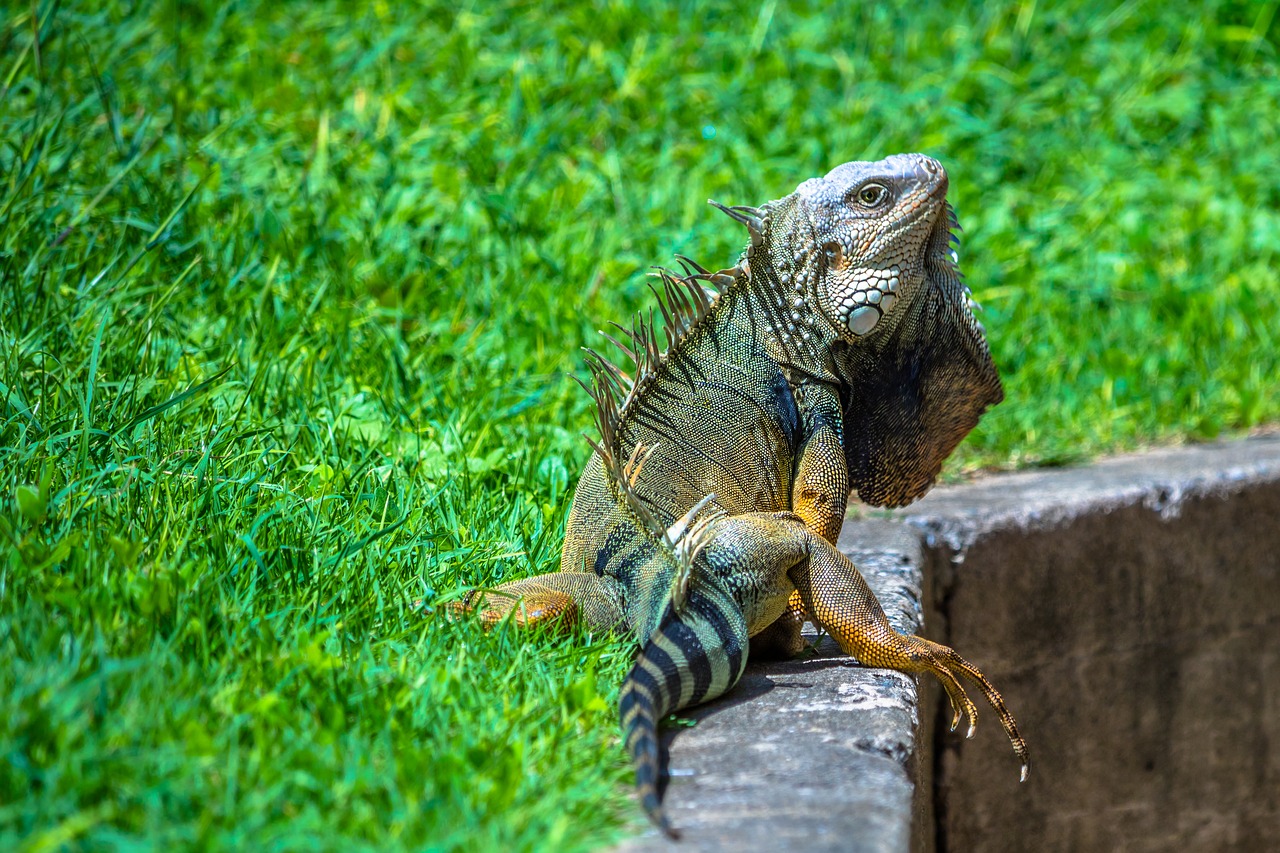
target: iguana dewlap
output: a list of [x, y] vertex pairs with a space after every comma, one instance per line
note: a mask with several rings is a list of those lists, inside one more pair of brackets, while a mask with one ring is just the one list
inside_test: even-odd
[[[621, 691], [622, 721], [644, 808], [665, 832], [674, 834], [660, 806], [665, 770], [660, 766], [657, 722], [665, 715], [721, 695], [737, 683], [750, 653], [800, 651], [800, 625], [809, 617], [866, 665], [933, 674], [942, 681], [954, 710], [953, 728], [963, 712], [973, 727], [977, 714], [959, 679], [975, 684], [993, 706], [1027, 771], [1027, 749], [1001, 696], [979, 671], [949, 648], [893, 630], [858, 569], [834, 546], [852, 490], [867, 504], [901, 507], [930, 489], [944, 460], [987, 408], [1003, 399], [1000, 381], [951, 249], [956, 221], [946, 198], [948, 175], [933, 158], [912, 154], [845, 164], [760, 208], [721, 208], [750, 229], [750, 243], [736, 267], [713, 274], [692, 265], [682, 278], [663, 272], [662, 304], [668, 347], [661, 351], [653, 324], [638, 319], [618, 344], [635, 364], [631, 375], [591, 352], [600, 439], [580, 479], [568, 524], [560, 571], [507, 584], [471, 603], [488, 622], [509, 614], [519, 623], [559, 619], [634, 632], [641, 649]], [[721, 290], [711, 298], [703, 282]]]

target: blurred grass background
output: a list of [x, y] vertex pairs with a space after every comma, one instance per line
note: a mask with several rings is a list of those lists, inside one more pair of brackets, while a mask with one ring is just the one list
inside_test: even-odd
[[628, 644], [606, 638], [533, 638], [424, 621], [412, 602], [555, 567], [573, 479], [586, 456], [587, 400], [567, 378], [600, 327], [650, 303], [643, 272], [681, 250], [713, 268], [735, 260], [746, 235], [703, 202], [762, 203], [843, 161], [924, 150], [947, 165], [965, 234], [960, 259], [979, 300], [1008, 395], [952, 460], [950, 470], [1061, 463], [1108, 451], [1236, 433], [1280, 418], [1276, 261], [1280, 246], [1280, 30], [1275, 3], [1047, 2], [848, 4], [835, 13], [822, 3], [269, 3], [31, 3], [5, 11], [0, 46], [0, 848], [577, 849], [605, 843], [635, 820], [613, 706]]

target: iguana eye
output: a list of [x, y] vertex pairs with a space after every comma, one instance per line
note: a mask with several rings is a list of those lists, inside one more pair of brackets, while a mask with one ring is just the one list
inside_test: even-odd
[[857, 197], [860, 204], [866, 207], [873, 208], [879, 206], [889, 195], [888, 191], [883, 185], [874, 184], [867, 184], [858, 191]]

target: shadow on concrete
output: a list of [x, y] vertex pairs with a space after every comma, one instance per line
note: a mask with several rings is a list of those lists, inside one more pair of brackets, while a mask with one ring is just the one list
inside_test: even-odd
[[[668, 719], [662, 734], [663, 749], [668, 749], [681, 734], [701, 723], [747, 702], [754, 701], [778, 688], [807, 690], [816, 687], [816, 681], [787, 679], [783, 677], [810, 674], [834, 667], [860, 669], [861, 665], [856, 660], [844, 654], [830, 637], [823, 637], [816, 648], [812, 646], [795, 659], [749, 663], [737, 685], [726, 695], [713, 701], [682, 711]], [[685, 725], [680, 721], [693, 722], [693, 726]], [[812, 642], [812, 632], [806, 632]]]

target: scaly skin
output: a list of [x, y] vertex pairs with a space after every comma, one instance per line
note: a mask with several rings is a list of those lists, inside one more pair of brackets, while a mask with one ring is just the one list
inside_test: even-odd
[[[944, 685], [956, 716], [977, 720], [960, 680], [976, 684], [995, 709], [1027, 773], [1027, 749], [1000, 695], [977, 669], [947, 647], [894, 631], [857, 568], [834, 547], [851, 489], [871, 505], [901, 506], [930, 489], [944, 460], [986, 409], [1002, 400], [1000, 383], [949, 248], [955, 220], [945, 199], [948, 179], [938, 162], [920, 155], [900, 155], [873, 163], [848, 163], [761, 208], [722, 208], [751, 231], [751, 243], [735, 268], [663, 277], [669, 349], [659, 354], [653, 328], [639, 322], [622, 347], [636, 362], [635, 382], [592, 353], [601, 440], [580, 479], [567, 528], [560, 572], [511, 583], [466, 604], [491, 623], [510, 613], [520, 623], [560, 619], [633, 632], [642, 647], [620, 695], [623, 724], [644, 809], [665, 832], [675, 835], [660, 806], [665, 777], [659, 759], [657, 723], [665, 714], [719, 696], [736, 684], [749, 654], [793, 654], [801, 648], [800, 625], [810, 617], [865, 665], [934, 674]], [[724, 287], [714, 302], [703, 295], [702, 280]]]

